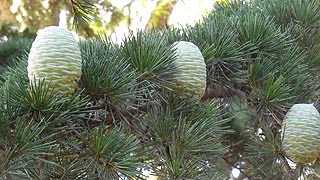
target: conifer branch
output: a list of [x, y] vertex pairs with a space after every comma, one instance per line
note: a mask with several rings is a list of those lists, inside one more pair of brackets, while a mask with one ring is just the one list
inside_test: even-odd
[[282, 165], [286, 173], [292, 180], [295, 179], [295, 173], [293, 169], [292, 169], [288, 163], [288, 162], [283, 155], [280, 155], [278, 156], [280, 160], [282, 163]]

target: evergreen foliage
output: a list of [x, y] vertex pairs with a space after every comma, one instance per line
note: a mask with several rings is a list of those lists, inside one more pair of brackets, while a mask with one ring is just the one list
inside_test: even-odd
[[[176, 29], [151, 29], [147, 32], [132, 33], [119, 45], [109, 41], [106, 35], [101, 35], [97, 40], [87, 39], [80, 42], [82, 57], [82, 76], [78, 83], [77, 93], [72, 98], [66, 98], [54, 93], [45, 79], [30, 85], [27, 74], [27, 62], [30, 43], [22, 40], [21, 45], [26, 48], [24, 54], [14, 55], [16, 45], [11, 41], [4, 42], [0, 45], [1, 59], [11, 56], [14, 61], [0, 71], [0, 179], [149, 179], [153, 178], [164, 179], [281, 179], [319, 179], [320, 170], [319, 161], [308, 164], [296, 164], [288, 159], [282, 146], [281, 125], [287, 111], [295, 103], [313, 103], [319, 112], [320, 86], [320, 37], [319, 33], [320, 13], [320, 4], [318, 0], [285, 0], [219, 1], [211, 13], [193, 26]], [[180, 40], [189, 41], [197, 45], [204, 57], [207, 68], [207, 91], [200, 102], [178, 96], [174, 90], [174, 78], [176, 53], [172, 43]], [[240, 177], [232, 177], [231, 173], [234, 168], [240, 171]], [[89, 14], [79, 4], [78, 10], [83, 14]], [[85, 20], [90, 16], [79, 16], [78, 21]]]
[[18, 57], [21, 57], [24, 53], [29, 51], [32, 43], [32, 39], [26, 38], [15, 37], [5, 42], [0, 42], [0, 64], [2, 67], [12, 63], [13, 60]]

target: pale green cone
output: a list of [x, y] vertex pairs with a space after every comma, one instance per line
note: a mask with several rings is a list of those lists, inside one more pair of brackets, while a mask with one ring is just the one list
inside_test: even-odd
[[43, 79], [51, 83], [51, 87], [53, 87], [57, 93], [64, 95], [69, 95], [74, 93], [77, 86], [76, 81], [80, 78], [81, 74], [81, 70], [82, 62], [80, 49], [78, 44], [71, 32], [63, 28], [60, 28], [56, 26], [51, 26], [43, 29], [39, 33], [33, 43], [29, 54], [28, 61], [28, 76], [31, 83]]
[[206, 65], [203, 58], [202, 54], [199, 49], [196, 45], [190, 42], [183, 41], [179, 41], [174, 43], [173, 45], [176, 49], [177, 57], [175, 61], [175, 65], [177, 69], [176, 76], [176, 88], [182, 96], [186, 97], [195, 96], [200, 100], [204, 94], [206, 89]]
[[315, 107], [311, 104], [296, 104], [291, 107], [286, 115], [285, 120], [284, 118], [282, 129], [284, 133], [283, 136], [283, 147], [285, 152], [288, 157], [297, 163], [303, 164], [310, 163], [314, 162], [317, 158], [320, 152], [320, 117], [319, 113]]

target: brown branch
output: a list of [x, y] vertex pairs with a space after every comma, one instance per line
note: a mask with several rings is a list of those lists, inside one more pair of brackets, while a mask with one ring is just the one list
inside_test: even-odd
[[287, 173], [290, 178], [290, 179], [294, 180], [295, 178], [295, 173], [293, 169], [291, 169], [291, 168], [288, 163], [288, 162], [283, 155], [279, 155], [279, 158], [282, 163], [281, 162], [283, 169], [284, 167], [285, 172]]
[[207, 84], [207, 87], [205, 93], [202, 98], [202, 100], [206, 100], [216, 98], [221, 98], [234, 97], [238, 97], [242, 98], [246, 97], [245, 93], [239, 89], [235, 87], [233, 88], [229, 87], [225, 87], [218, 85], [214, 83], [209, 83], [211, 84]]
[[71, 10], [72, 14], [74, 14], [76, 10], [75, 11], [76, 2], [73, 1], [75, 0], [70, 0]]

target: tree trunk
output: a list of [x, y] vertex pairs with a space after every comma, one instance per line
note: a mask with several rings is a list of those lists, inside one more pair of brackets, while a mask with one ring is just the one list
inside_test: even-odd
[[57, 1], [49, 1], [49, 13], [53, 15], [51, 19], [48, 23], [48, 25], [53, 26], [58, 26], [59, 24], [59, 22], [60, 8], [61, 10], [60, 6], [61, 2], [60, 4], [61, 1], [57, 0], [59, 1], [55, 0]]

